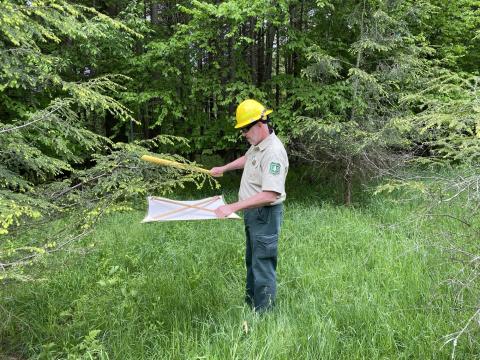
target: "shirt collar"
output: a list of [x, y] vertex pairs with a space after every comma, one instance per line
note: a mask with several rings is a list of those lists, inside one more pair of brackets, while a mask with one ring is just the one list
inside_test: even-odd
[[255, 147], [256, 150], [264, 151], [267, 146], [272, 142], [274, 137], [275, 137], [275, 133], [273, 132], [270, 134], [258, 144]]

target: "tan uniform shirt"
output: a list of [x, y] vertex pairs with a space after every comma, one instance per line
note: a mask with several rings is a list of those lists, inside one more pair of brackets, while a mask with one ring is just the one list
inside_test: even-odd
[[257, 145], [252, 145], [246, 153], [246, 160], [242, 176], [239, 192], [239, 201], [244, 200], [262, 191], [273, 191], [279, 194], [276, 201], [270, 205], [275, 205], [283, 202], [286, 198], [285, 187], [285, 181], [288, 171], [289, 161], [285, 149], [282, 143], [274, 133], [272, 133]]

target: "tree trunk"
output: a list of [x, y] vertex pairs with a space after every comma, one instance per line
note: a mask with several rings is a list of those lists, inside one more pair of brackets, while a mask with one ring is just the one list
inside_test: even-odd
[[[347, 164], [344, 176], [345, 185], [344, 200], [344, 204], [348, 206], [351, 205], [352, 197], [352, 164], [353, 160], [351, 156], [347, 154]], [[363, 2], [363, 8], [361, 16], [360, 31], [360, 39], [362, 39], [364, 32], [364, 22], [365, 4], [365, 0]], [[353, 102], [357, 98], [358, 90], [358, 78], [356, 78], [353, 85]], [[356, 66], [359, 70], [362, 62], [362, 52], [360, 49], [357, 55], [356, 62]], [[357, 110], [354, 102], [353, 104], [350, 117], [350, 121], [354, 121], [356, 117]]]
[[[292, 74], [296, 77], [300, 77], [301, 68], [300, 67], [300, 55], [297, 49], [292, 55]], [[297, 30], [297, 31], [301, 33], [303, 29], [303, 17], [304, 5], [304, 1], [302, 0], [300, 10], [299, 18], [298, 20], [294, 22], [294, 25]]]
[[267, 82], [271, 80], [272, 73], [273, 57], [273, 46], [275, 35], [275, 30], [271, 24], [267, 23], [266, 33], [265, 56], [265, 70], [264, 81]]
[[252, 82], [256, 84], [257, 82], [256, 74], [257, 64], [256, 50], [255, 31], [255, 27], [256, 19], [251, 17], [250, 22], [249, 33], [249, 37], [254, 40], [253, 42], [249, 47], [249, 62], [252, 80]]
[[257, 33], [257, 51], [256, 55], [257, 63], [256, 74], [257, 80], [256, 82], [257, 86], [261, 86], [264, 82], [265, 68], [265, 42], [264, 37], [265, 31], [263, 23], [261, 27]]
[[150, 20], [152, 24], [156, 25], [160, 23], [160, 6], [162, 6], [158, 3], [153, 2], [152, 4], [151, 2], [150, 12], [151, 18]]
[[147, 102], [144, 107], [144, 112], [142, 120], [143, 139], [149, 139], [150, 131], [149, 130], [151, 116], [150, 115], [151, 112], [149, 111], [153, 104], [152, 104], [149, 102]]
[[[279, 27], [277, 27], [276, 36], [276, 57], [275, 74], [277, 78], [279, 76], [280, 64], [280, 32]], [[280, 99], [280, 89], [277, 81], [277, 83], [275, 86], [275, 105], [278, 110]]]
[[344, 184], [344, 205], [349, 206], [351, 205], [352, 199], [352, 182], [353, 178], [352, 173], [352, 160], [351, 158], [347, 158], [347, 162], [346, 167], [344, 171], [344, 178], [343, 176]]
[[[228, 75], [227, 83], [229, 84], [233, 82], [234, 82], [236, 75], [236, 59], [234, 45], [233, 38], [230, 37], [228, 41]], [[235, 110], [235, 105], [236, 105], [232, 99], [229, 103], [228, 110], [229, 115], [233, 114]]]

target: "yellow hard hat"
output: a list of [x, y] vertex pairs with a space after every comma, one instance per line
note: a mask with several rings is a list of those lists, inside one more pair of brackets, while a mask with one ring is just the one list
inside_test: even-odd
[[273, 110], [268, 110], [261, 104], [255, 100], [251, 99], [247, 99], [238, 105], [236, 112], [236, 123], [235, 128], [242, 128], [256, 121], [261, 120], [266, 120], [266, 116], [273, 112]]

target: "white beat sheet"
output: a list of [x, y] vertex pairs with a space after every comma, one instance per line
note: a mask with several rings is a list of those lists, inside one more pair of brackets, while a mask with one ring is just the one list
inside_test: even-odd
[[[219, 195], [212, 197], [198, 200], [184, 201], [180, 201], [159, 197], [148, 196], [148, 213], [142, 222], [165, 221], [192, 220], [218, 219], [214, 212], [215, 209], [225, 204], [223, 197]], [[233, 213], [226, 218], [229, 219], [241, 219], [237, 214]]]

